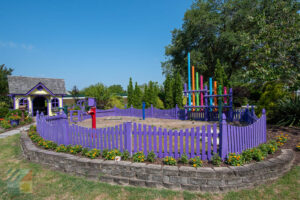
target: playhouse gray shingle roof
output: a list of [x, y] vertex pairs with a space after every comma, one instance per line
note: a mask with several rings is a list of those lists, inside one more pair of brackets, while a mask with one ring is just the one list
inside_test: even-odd
[[26, 77], [20, 76], [7, 76], [8, 79], [9, 91], [10, 94], [25, 94], [38, 84], [41, 83], [46, 87], [54, 94], [66, 94], [65, 85], [64, 79], [41, 78]]

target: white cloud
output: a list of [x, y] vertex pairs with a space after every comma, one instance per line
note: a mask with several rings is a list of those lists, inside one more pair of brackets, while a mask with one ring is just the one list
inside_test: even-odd
[[31, 44], [18, 44], [14, 42], [6, 42], [0, 41], [0, 48], [21, 48], [27, 50], [31, 50], [35, 47]]

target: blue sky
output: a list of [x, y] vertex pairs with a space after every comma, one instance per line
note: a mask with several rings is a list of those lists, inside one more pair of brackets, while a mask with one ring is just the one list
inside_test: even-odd
[[43, 0], [35, 1], [29, 0], [23, 1], [9, 0], [5, 1], [0, 0], [0, 22], [1, 26], [0, 37], [0, 63], [15, 69], [12, 75], [38, 77], [61, 78], [65, 79], [67, 90], [76, 85], [81, 89], [97, 82], [101, 82], [107, 85], [120, 84], [126, 89], [129, 77], [141, 84], [150, 80], [162, 83], [164, 79], [160, 63], [165, 60], [164, 47], [171, 43], [171, 31], [175, 28], [181, 28], [185, 11], [190, 8], [193, 0], [154, 0], [150, 1], [140, 0], [85, 0]]

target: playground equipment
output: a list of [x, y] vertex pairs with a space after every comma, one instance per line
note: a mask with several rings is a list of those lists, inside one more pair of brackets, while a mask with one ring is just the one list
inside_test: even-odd
[[96, 102], [94, 98], [89, 98], [88, 101], [88, 105], [90, 108], [90, 110], [86, 113], [90, 115], [91, 115], [92, 119], [92, 128], [95, 129], [96, 129]]
[[[227, 87], [223, 87], [222, 85], [218, 85], [217, 81], [213, 81], [211, 76], [208, 81], [209, 83], [209, 90], [206, 84], [203, 90], [203, 83], [204, 79], [202, 75], [199, 76], [198, 72], [195, 73], [195, 69], [193, 65], [191, 70], [190, 57], [190, 53], [188, 53], [188, 90], [187, 88], [187, 84], [184, 84], [184, 95], [188, 97], [186, 106], [184, 106], [186, 119], [192, 118], [198, 113], [200, 117], [198, 117], [206, 121], [213, 120], [215, 121], [216, 119], [221, 120], [223, 111], [227, 114], [227, 120], [228, 118], [231, 122], [233, 118], [232, 99], [233, 97], [232, 88], [229, 89], [229, 94], [227, 91]], [[200, 78], [200, 85], [199, 83], [199, 77]], [[201, 86], [199, 90], [199, 85]]]

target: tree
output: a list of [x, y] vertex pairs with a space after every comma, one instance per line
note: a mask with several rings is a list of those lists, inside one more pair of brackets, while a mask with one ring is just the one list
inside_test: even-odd
[[175, 80], [173, 86], [173, 101], [175, 105], [177, 104], [180, 108], [182, 107], [183, 99], [183, 85], [181, 77], [179, 73], [180, 72], [176, 73]]
[[112, 94], [116, 95], [124, 93], [123, 87], [122, 86], [118, 84], [119, 85], [112, 85], [108, 87], [108, 91]]
[[142, 96], [143, 98], [142, 93], [140, 87], [139, 87], [137, 82], [135, 82], [134, 94], [133, 105], [135, 108], [141, 108], [142, 106]]
[[150, 105], [150, 95], [149, 90], [147, 84], [145, 84], [144, 89], [143, 102], [145, 102], [146, 108], [150, 107], [151, 103]]
[[79, 98], [80, 92], [76, 85], [74, 85], [71, 91], [70, 92], [70, 93], [72, 96], [75, 102], [75, 104], [76, 104]]
[[228, 82], [226, 73], [225, 72], [223, 64], [222, 66], [219, 59], [217, 59], [216, 67], [215, 69], [214, 76], [215, 80], [219, 83], [217, 84], [224, 86], [222, 87], [227, 86], [228, 86]]
[[132, 104], [133, 106], [134, 100], [134, 95], [133, 86], [132, 79], [130, 76], [129, 83], [129, 84], [127, 88], [127, 97], [128, 101], [127, 105], [128, 109]]
[[168, 109], [169, 109], [174, 107], [173, 90], [173, 86], [171, 76], [168, 74], [166, 77], [166, 79], [164, 83], [165, 99], [165, 108]]
[[95, 98], [97, 103], [97, 107], [101, 109], [105, 109], [108, 107], [108, 103], [111, 96], [111, 95], [108, 90], [106, 86], [101, 83], [96, 83], [98, 84], [92, 85], [84, 89], [83, 90], [84, 95], [88, 97], [93, 97]]
[[204, 1], [198, 0], [192, 4], [191, 9], [187, 10], [184, 16], [182, 28], [172, 30], [172, 41], [170, 45], [166, 46], [165, 53], [168, 59], [162, 63], [163, 73], [172, 74], [178, 71], [186, 82], [187, 80], [187, 53], [191, 52], [191, 62], [196, 67], [196, 71], [200, 71], [206, 77], [213, 76], [218, 58], [223, 66], [228, 66], [224, 70], [229, 80], [236, 75], [241, 75], [240, 80], [247, 78], [251, 83], [259, 85], [267, 81], [278, 80], [291, 88], [295, 87], [295, 84], [299, 83], [300, 70], [299, 61], [299, 34], [295, 34], [300, 31], [300, 16], [298, 12], [299, 6], [296, 0], [240, 0], [226, 1], [212, 0]]
[[6, 102], [7, 105], [10, 101], [10, 100], [7, 95], [9, 91], [8, 84], [7, 76], [12, 74], [13, 70], [12, 68], [8, 68], [4, 64], [0, 65], [0, 102]]

